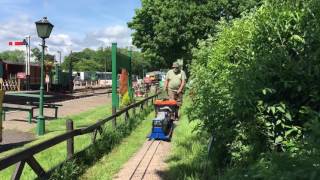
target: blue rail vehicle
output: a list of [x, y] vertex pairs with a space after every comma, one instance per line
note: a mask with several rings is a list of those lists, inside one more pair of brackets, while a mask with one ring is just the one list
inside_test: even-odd
[[156, 117], [153, 119], [152, 124], [152, 129], [150, 134], [148, 137], [151, 141], [151, 139], [169, 141], [171, 140], [171, 138], [174, 126], [173, 123], [177, 116], [177, 104], [175, 100], [156, 100], [154, 104], [155, 106]]

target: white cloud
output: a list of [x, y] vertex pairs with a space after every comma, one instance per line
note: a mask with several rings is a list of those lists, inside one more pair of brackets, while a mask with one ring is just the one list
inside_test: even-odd
[[106, 46], [111, 46], [112, 41], [113, 42], [117, 42], [118, 46], [121, 47], [126, 47], [131, 45], [131, 30], [125, 26], [117, 25], [113, 26], [111, 26], [100, 29], [94, 32], [87, 33], [86, 37], [83, 41], [83, 45], [93, 46], [97, 47]]
[[[109, 26], [101, 29], [98, 29], [92, 32], [87, 32], [84, 36], [84, 38], [71, 37], [67, 32], [59, 33], [64, 31], [61, 28], [57, 34], [54, 28], [49, 39], [46, 40], [48, 48], [48, 52], [52, 54], [57, 54], [57, 51], [62, 51], [63, 56], [69, 54], [71, 50], [75, 51], [79, 51], [85, 48], [97, 49], [102, 46], [111, 46], [111, 42], [117, 42], [119, 47], [127, 47], [132, 44], [131, 35], [131, 30], [123, 25], [117, 25], [113, 26]], [[26, 35], [31, 35], [31, 47], [39, 47], [41, 40], [37, 37], [35, 25], [32, 19], [25, 15], [21, 15], [0, 23], [0, 51], [18, 49], [24, 50], [24, 47], [8, 46], [8, 41], [19, 41], [26, 37]]]

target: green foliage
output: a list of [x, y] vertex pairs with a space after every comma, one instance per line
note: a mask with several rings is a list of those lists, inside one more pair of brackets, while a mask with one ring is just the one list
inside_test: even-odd
[[[318, 81], [320, 77], [319, 49], [320, 45], [320, 40], [317, 36], [320, 32], [320, 2], [316, 0], [302, 1], [304, 0], [288, 1], [267, 0], [256, 12], [244, 14], [242, 18], [230, 22], [224, 21], [219, 22], [217, 35], [201, 42], [198, 49], [194, 50], [194, 58], [191, 66], [193, 101], [190, 117], [202, 120], [201, 128], [212, 134], [214, 138], [212, 157], [214, 165], [218, 170], [227, 166], [236, 167], [245, 167], [255, 162], [266, 152], [285, 152], [284, 155], [271, 154], [266, 160], [266, 164], [270, 163], [275, 165], [284, 160], [279, 157], [284, 157], [290, 161], [300, 161], [299, 168], [301, 164], [313, 162], [312, 156], [305, 153], [306, 157], [298, 154], [303, 151], [308, 152], [302, 144], [308, 143], [305, 138], [310, 133], [310, 127], [304, 125], [315, 119], [319, 122], [320, 98], [320, 85]], [[300, 171], [296, 174], [310, 171]]]
[[[38, 48], [32, 48], [31, 51], [32, 52], [31, 56], [34, 57], [37, 62], [40, 62], [41, 60], [41, 55], [42, 57], [41, 53], [42, 53], [40, 49]], [[53, 63], [55, 58], [55, 56], [47, 53], [45, 53], [45, 55], [44, 59], [46, 62], [50, 62]]]
[[74, 52], [70, 54], [71, 55], [65, 57], [64, 61], [62, 64], [62, 68], [66, 70], [68, 70], [70, 63], [71, 61], [72, 63], [73, 69], [76, 71], [105, 71], [106, 67], [108, 72], [112, 71], [111, 70], [111, 50], [109, 49], [100, 48], [96, 51], [87, 48], [79, 52]]
[[54, 171], [51, 176], [50, 179], [54, 180], [59, 179], [71, 179], [79, 174], [81, 170], [77, 163], [75, 159], [74, 159], [70, 161], [67, 161], [64, 165], [59, 168], [59, 171]]
[[121, 103], [120, 107], [124, 107], [127, 106], [132, 103], [133, 100], [130, 99], [128, 91], [121, 97]]
[[112, 128], [111, 126], [106, 126], [104, 131], [100, 139], [98, 139], [96, 143], [91, 145], [87, 148], [77, 153], [71, 161], [67, 161], [57, 168], [53, 170], [50, 179], [54, 180], [65, 179], [76, 179], [86, 171], [90, 167], [98, 161], [105, 155], [111, 152], [117, 145], [121, 143], [121, 141], [131, 133], [151, 111], [153, 109], [149, 107], [142, 111], [133, 118], [130, 119], [128, 123], [123, 122], [118, 124], [116, 128]]
[[163, 172], [163, 179], [171, 180], [200, 179], [216, 179], [214, 168], [211, 163], [208, 159], [207, 146], [209, 135], [206, 133], [199, 136], [199, 131], [193, 131], [201, 121], [194, 121], [190, 122], [187, 116], [189, 109], [186, 109], [186, 107], [191, 105], [191, 100], [185, 96], [183, 105], [181, 111], [178, 126], [174, 129], [174, 133], [171, 142], [172, 146], [170, 155], [167, 161], [169, 167], [167, 171]]
[[[103, 157], [85, 172], [79, 179], [98, 179], [111, 180], [114, 176], [123, 166], [141, 147], [145, 141], [146, 134], [150, 133], [150, 129], [152, 124], [150, 120], [155, 116], [153, 112], [148, 115], [144, 119], [130, 135], [126, 138], [122, 140], [120, 145], [113, 149], [111, 153], [108, 154]], [[132, 122], [139, 123], [139, 121], [132, 119], [129, 121]]]
[[7, 61], [18, 62], [24, 62], [25, 60], [25, 52], [20, 50], [16, 50], [12, 51], [5, 51], [0, 53], [0, 59]]
[[[105, 71], [110, 72], [112, 71], [111, 60], [111, 48], [102, 48], [102, 47], [97, 50], [93, 50], [88, 48], [85, 49], [80, 52], [74, 52], [68, 56], [66, 56], [64, 61], [62, 64], [63, 69], [68, 70], [71, 61], [75, 71]], [[142, 76], [143, 69], [148, 70], [152, 70], [150, 61], [148, 61], [143, 57], [141, 53], [137, 51], [133, 51], [132, 54], [132, 70], [133, 74], [136, 74]], [[128, 49], [118, 48], [118, 51], [117, 58], [128, 58]]]
[[192, 57], [191, 49], [197, 46], [197, 40], [205, 39], [216, 32], [215, 24], [222, 18], [229, 20], [240, 16], [242, 12], [258, 5], [262, 0], [242, 0], [238, 1], [230, 0], [169, 0], [165, 1], [159, 0], [142, 0], [142, 8], [137, 10], [132, 21], [128, 23], [129, 27], [134, 30], [133, 37], [133, 43], [141, 49], [147, 59], [151, 59], [155, 67], [169, 66], [180, 57], [187, 61], [186, 64], [189, 64]]
[[312, 180], [319, 179], [320, 175], [320, 157], [320, 148], [319, 144], [320, 134], [320, 124], [319, 120], [312, 120], [308, 125], [311, 131], [310, 135], [306, 139], [306, 144], [302, 144], [300, 150], [298, 154], [293, 155], [289, 152], [279, 153], [268, 153], [262, 156], [259, 160], [252, 164], [249, 168], [238, 167], [227, 171], [221, 179], [231, 180], [242, 179], [268, 179], [272, 180], [287, 179], [305, 179]]

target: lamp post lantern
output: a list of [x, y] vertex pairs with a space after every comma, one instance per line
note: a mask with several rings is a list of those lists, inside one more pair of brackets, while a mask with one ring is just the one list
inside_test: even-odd
[[42, 38], [42, 42], [41, 46], [42, 48], [41, 61], [41, 69], [40, 88], [39, 107], [39, 114], [37, 120], [37, 134], [39, 135], [43, 135], [45, 132], [45, 119], [43, 114], [44, 96], [44, 51], [46, 46], [45, 45], [45, 39], [49, 37], [54, 26], [47, 20], [47, 17], [44, 17], [44, 18], [36, 22], [35, 21], [38, 36], [41, 38]]

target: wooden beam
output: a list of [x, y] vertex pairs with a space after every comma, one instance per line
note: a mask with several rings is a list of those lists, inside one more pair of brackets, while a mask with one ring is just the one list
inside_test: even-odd
[[28, 164], [38, 176], [40, 178], [46, 178], [46, 173], [39, 163], [36, 160], [32, 155], [31, 157], [26, 160], [26, 161]]
[[[73, 158], [72, 157], [74, 154], [74, 139], [75, 138], [71, 137], [67, 140], [67, 159]], [[70, 132], [74, 130], [73, 121], [69, 119], [66, 122], [66, 126], [67, 132]]]
[[11, 180], [19, 180], [22, 174], [24, 168], [25, 162], [26, 161], [21, 161], [16, 164], [16, 168], [14, 172], [11, 177]]

